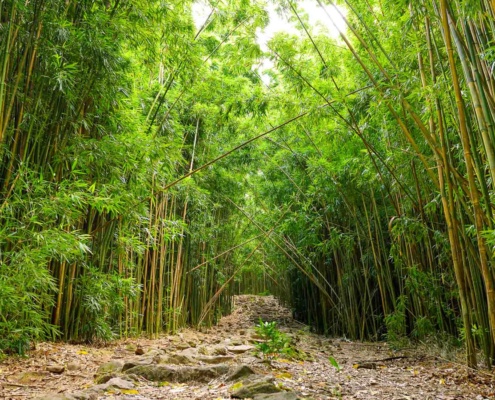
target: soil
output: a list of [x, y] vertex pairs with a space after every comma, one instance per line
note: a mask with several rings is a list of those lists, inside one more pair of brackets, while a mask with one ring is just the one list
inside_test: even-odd
[[[163, 367], [162, 363], [182, 360], [192, 369], [205, 368], [218, 361], [231, 369], [241, 366], [249, 366], [257, 376], [270, 381], [282, 392], [275, 397], [262, 397], [258, 398], [343, 399], [426, 400], [432, 399], [456, 400], [461, 399], [478, 400], [495, 398], [495, 376], [487, 371], [469, 369], [462, 364], [427, 354], [424, 350], [414, 349], [394, 351], [385, 343], [364, 343], [326, 337], [309, 332], [308, 327], [292, 319], [290, 311], [283, 307], [271, 296], [244, 296], [235, 297], [235, 307], [232, 314], [223, 318], [218, 325], [204, 332], [186, 328], [176, 335], [166, 335], [154, 340], [144, 338], [119, 340], [100, 347], [96, 347], [58, 343], [39, 343], [27, 358], [9, 357], [0, 362], [0, 399], [120, 399], [124, 400], [171, 399], [230, 399], [234, 391], [233, 386], [241, 384], [228, 381], [225, 375], [212, 378], [205, 382], [192, 377], [188, 380], [174, 379], [175, 383], [166, 381], [154, 382], [143, 377], [118, 371], [107, 379], [117, 375], [132, 389], [96, 386], [95, 378], [99, 376], [100, 382], [105, 382], [97, 372], [100, 367], [111, 361], [120, 366], [130, 360], [135, 363]], [[264, 357], [256, 350], [255, 344], [261, 342], [254, 329], [260, 318], [264, 321], [276, 321], [279, 329], [291, 338], [293, 347], [298, 350], [299, 357], [269, 355]], [[182, 371], [180, 364], [169, 367]]]

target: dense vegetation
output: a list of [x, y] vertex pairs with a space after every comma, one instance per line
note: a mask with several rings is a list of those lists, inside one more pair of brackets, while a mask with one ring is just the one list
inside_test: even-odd
[[[405, 338], [424, 339], [434, 335], [463, 341], [469, 366], [476, 366], [479, 350], [489, 367], [495, 354], [494, 190], [495, 174], [495, 5], [488, 0], [467, 1], [349, 0], [339, 3], [340, 17], [330, 1], [316, 0], [329, 21], [344, 19], [347, 27], [336, 40], [313, 25], [295, 0], [274, 2], [299, 30], [301, 35], [278, 33], [262, 52], [255, 33], [269, 23], [266, 3], [244, 0], [211, 3], [211, 13], [199, 29], [194, 25], [191, 1], [173, 0], [64, 0], [0, 0], [0, 350], [24, 352], [32, 340], [96, 341], [145, 332], [151, 336], [186, 325], [210, 325], [229, 309], [231, 294], [273, 292], [293, 307], [297, 317], [323, 333], [359, 339], [384, 339], [400, 344]], [[262, 80], [260, 63], [269, 58], [274, 64]]]

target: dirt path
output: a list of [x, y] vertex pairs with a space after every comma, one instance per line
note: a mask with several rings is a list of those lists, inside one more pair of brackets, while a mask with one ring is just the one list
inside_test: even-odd
[[[102, 348], [63, 344], [43, 343], [25, 359], [10, 358], [0, 363], [0, 399], [109, 399], [136, 400], [159, 399], [228, 399], [236, 395], [241, 398], [270, 399], [377, 399], [394, 400], [461, 399], [478, 400], [495, 398], [495, 381], [493, 376], [486, 373], [469, 371], [461, 365], [410, 352], [394, 353], [384, 344], [356, 343], [338, 339], [330, 339], [310, 333], [305, 326], [293, 321], [289, 311], [280, 306], [273, 297], [237, 296], [235, 311], [221, 320], [220, 324], [204, 333], [186, 329], [176, 336], [164, 336], [156, 340], [138, 339], [118, 341]], [[258, 341], [254, 328], [260, 317], [265, 321], [277, 321], [279, 329], [291, 337], [294, 345], [308, 360], [293, 360], [286, 358], [275, 358], [269, 364], [257, 356], [253, 345]], [[340, 366], [340, 372], [328, 361], [332, 356]]]

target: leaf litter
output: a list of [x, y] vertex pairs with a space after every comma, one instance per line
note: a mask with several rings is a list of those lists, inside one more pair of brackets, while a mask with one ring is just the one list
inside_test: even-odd
[[[228, 363], [247, 365], [261, 375], [272, 376], [278, 388], [293, 391], [300, 399], [313, 399], [452, 400], [479, 400], [495, 398], [495, 376], [485, 370], [475, 371], [466, 367], [460, 362], [449, 361], [428, 353], [426, 348], [416, 348], [394, 352], [385, 342], [371, 343], [354, 342], [340, 338], [330, 338], [312, 333], [306, 326], [294, 320], [289, 310], [280, 305], [273, 296], [235, 296], [235, 306], [231, 315], [222, 318], [218, 325], [203, 331], [184, 329], [176, 335], [163, 335], [156, 339], [138, 338], [117, 340], [102, 346], [76, 345], [64, 343], [38, 343], [26, 358], [10, 357], [0, 361], [0, 399], [13, 399], [60, 398], [77, 390], [86, 390], [96, 385], [94, 380], [99, 366], [113, 360], [125, 360], [136, 356], [136, 349], [143, 349], [143, 357], [159, 350], [167, 354], [187, 354], [197, 365], [209, 360], [203, 354], [225, 353], [233, 357]], [[229, 399], [233, 388], [241, 387], [242, 383], [228, 382], [221, 376], [206, 383], [194, 382], [183, 383], [155, 382], [139, 379], [132, 389], [111, 389], [98, 393], [97, 399], [203, 399]], [[286, 355], [272, 356], [267, 360], [254, 350], [238, 353], [226, 349], [235, 350], [236, 346], [246, 348], [259, 342], [255, 327], [260, 318], [264, 321], [276, 321], [278, 329], [291, 338], [291, 343], [304, 357], [291, 358]]]

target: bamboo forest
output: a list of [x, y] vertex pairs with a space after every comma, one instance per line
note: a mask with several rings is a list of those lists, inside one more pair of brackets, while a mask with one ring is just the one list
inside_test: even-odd
[[[173, 338], [189, 328], [203, 333], [216, 329], [241, 301], [263, 304], [271, 299], [309, 334], [323, 341], [335, 339], [374, 346], [385, 343], [396, 351], [405, 348], [449, 346], [458, 354], [458, 367], [490, 374], [495, 358], [495, 1], [487, 0], [0, 0], [0, 360], [23, 360], [40, 343], [96, 347], [121, 340]], [[339, 352], [334, 350], [326, 368], [340, 373]], [[256, 315], [257, 331], [270, 328]]]

